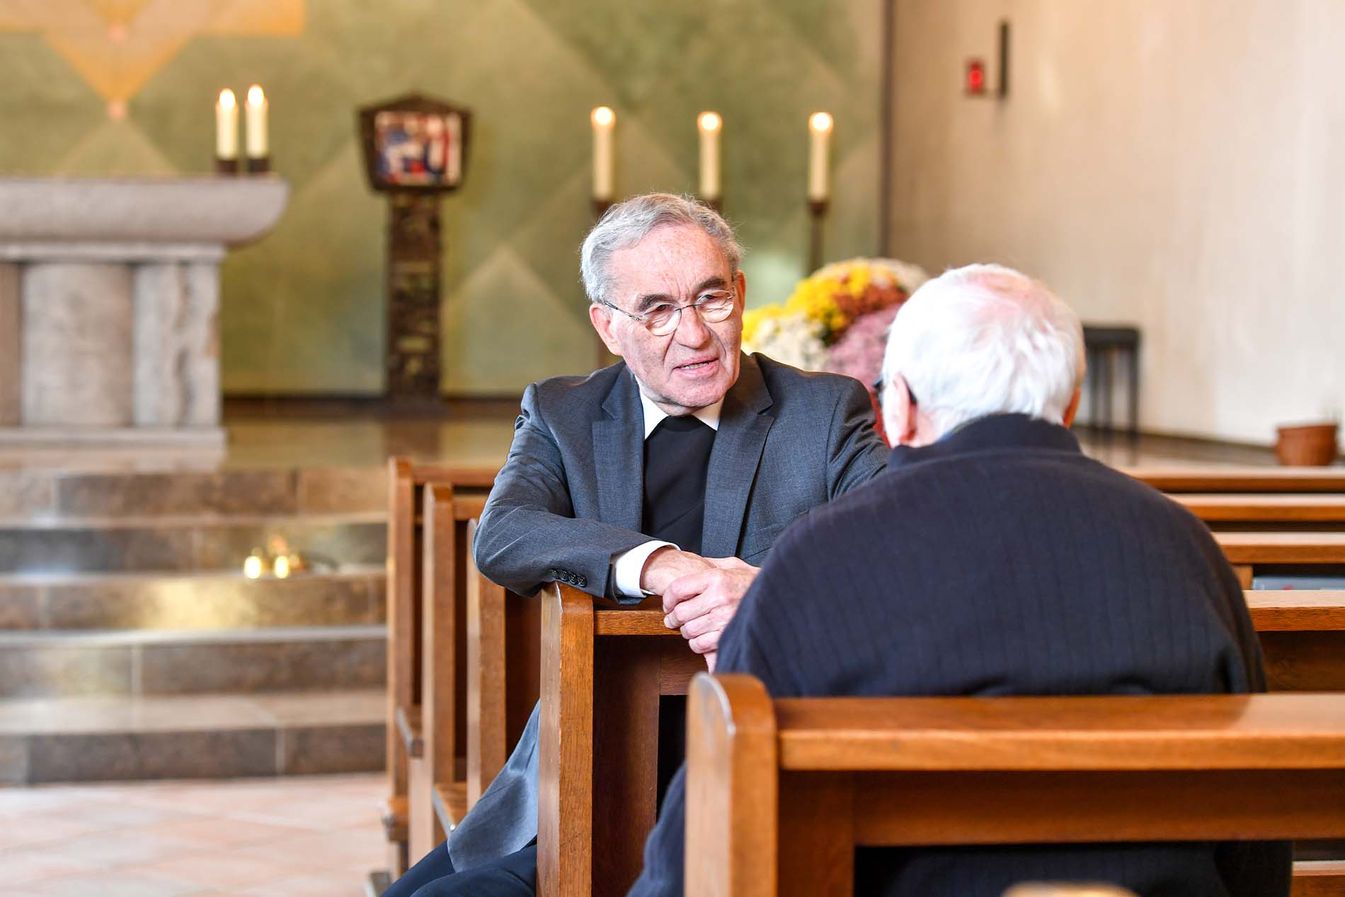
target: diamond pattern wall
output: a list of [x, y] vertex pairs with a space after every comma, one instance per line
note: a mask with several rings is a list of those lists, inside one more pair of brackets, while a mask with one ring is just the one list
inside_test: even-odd
[[474, 109], [474, 140], [465, 188], [444, 201], [444, 390], [459, 394], [513, 394], [533, 378], [590, 368], [595, 345], [577, 277], [577, 246], [590, 223], [588, 110], [609, 104], [618, 111], [619, 192], [695, 189], [695, 114], [710, 107], [723, 113], [725, 209], [748, 249], [749, 304], [779, 300], [804, 272], [808, 222], [803, 207], [806, 115], [821, 108], [836, 115], [835, 190], [826, 254], [833, 258], [876, 251], [881, 0], [382, 0], [0, 0], [0, 173], [162, 174], [208, 172], [213, 148], [213, 99], [220, 87], [263, 83], [271, 100], [274, 168], [294, 186], [292, 204], [274, 233], [230, 257], [223, 274], [222, 347], [226, 391], [254, 393], [375, 393], [382, 390], [384, 202], [365, 187], [355, 134], [354, 109], [413, 89], [446, 97]]

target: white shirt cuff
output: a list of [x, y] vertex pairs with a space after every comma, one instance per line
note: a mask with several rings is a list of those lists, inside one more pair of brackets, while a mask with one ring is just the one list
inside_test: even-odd
[[650, 555], [660, 548], [667, 546], [677, 548], [675, 544], [664, 541], [651, 540], [625, 552], [615, 557], [612, 563], [616, 590], [622, 595], [630, 597], [640, 597], [645, 594], [640, 584], [643, 569]]

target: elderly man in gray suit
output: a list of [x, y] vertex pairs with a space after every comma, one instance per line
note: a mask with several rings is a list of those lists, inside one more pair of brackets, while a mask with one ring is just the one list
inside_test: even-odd
[[[667, 619], [712, 666], [719, 637], [777, 535], [799, 515], [868, 481], [885, 465], [887, 450], [874, 432], [869, 398], [858, 381], [836, 375], [807, 373], [740, 350], [746, 283], [740, 268], [741, 249], [727, 223], [713, 210], [683, 197], [652, 193], [613, 206], [583, 242], [581, 268], [593, 327], [621, 362], [584, 377], [560, 377], [529, 385], [523, 396], [512, 447], [481, 517], [475, 544], [477, 565], [493, 581], [526, 595], [555, 580], [626, 603], [661, 594]], [[536, 710], [507, 765], [442, 847], [434, 849], [387, 892], [388, 897], [522, 897], [536, 892], [538, 714]]]

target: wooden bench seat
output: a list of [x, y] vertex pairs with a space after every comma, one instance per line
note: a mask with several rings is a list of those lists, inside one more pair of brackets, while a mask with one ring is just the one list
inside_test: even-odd
[[1123, 468], [1123, 472], [1161, 491], [1171, 493], [1191, 492], [1198, 493], [1345, 493], [1345, 467], [1301, 468], [1219, 466], [1215, 467], [1167, 467], [1148, 466]]
[[1345, 528], [1345, 493], [1298, 494], [1286, 493], [1177, 493], [1169, 497], [1184, 506], [1213, 529], [1246, 528], [1332, 531]]
[[1213, 535], [1244, 588], [1251, 588], [1257, 576], [1310, 571], [1315, 574], [1326, 572], [1331, 576], [1345, 577], [1345, 532], [1290, 532], [1278, 531], [1232, 532], [1216, 531]]
[[[758, 680], [745, 676], [698, 676], [692, 686], [688, 749], [687, 846], [687, 897], [826, 897], [851, 893], [854, 846], [1340, 838], [1345, 826], [1345, 695], [1294, 695], [1025, 698], [847, 698], [771, 700]], [[1330, 869], [1318, 869], [1313, 887], [1330, 884]]]

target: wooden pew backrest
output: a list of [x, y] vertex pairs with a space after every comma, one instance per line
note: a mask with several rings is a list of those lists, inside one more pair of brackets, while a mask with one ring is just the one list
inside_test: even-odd
[[687, 897], [775, 897], [776, 893], [826, 897], [851, 893], [854, 846], [1184, 840], [1336, 838], [1345, 830], [1345, 695], [1165, 696], [1161, 697], [770, 699], [759, 681], [747, 676], [697, 677], [691, 689], [687, 834]]
[[1230, 467], [1138, 467], [1122, 468], [1123, 472], [1164, 492], [1235, 493], [1345, 493], [1345, 467], [1314, 468]]

